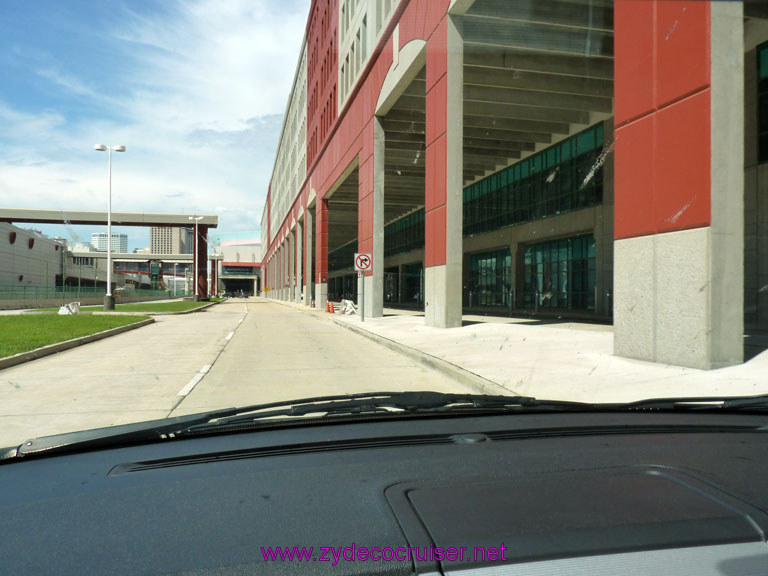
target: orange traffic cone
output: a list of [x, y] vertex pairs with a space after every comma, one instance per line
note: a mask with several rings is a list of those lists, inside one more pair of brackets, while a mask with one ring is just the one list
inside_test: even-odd
[[335, 314], [334, 305], [332, 301], [331, 302], [331, 313], [334, 314]]
[[330, 313], [330, 301], [327, 301], [326, 306], [326, 313]]

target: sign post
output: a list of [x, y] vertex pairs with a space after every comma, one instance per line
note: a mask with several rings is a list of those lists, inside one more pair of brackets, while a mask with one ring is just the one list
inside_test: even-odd
[[361, 301], [360, 305], [361, 315], [361, 321], [364, 322], [365, 292], [365, 272], [371, 270], [372, 270], [372, 258], [370, 253], [355, 253], [355, 269], [358, 273], [358, 278], [362, 279]]

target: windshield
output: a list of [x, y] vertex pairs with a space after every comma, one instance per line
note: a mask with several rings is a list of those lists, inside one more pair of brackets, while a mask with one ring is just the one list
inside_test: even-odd
[[[578, 409], [650, 399], [741, 397], [768, 394], [768, 11], [763, 3], [713, 0], [323, 0], [76, 2], [6, 0], [0, 11], [0, 446], [17, 446], [30, 438], [266, 404], [282, 415], [313, 415], [300, 399], [325, 399], [320, 413], [377, 416], [442, 409]], [[448, 393], [444, 396], [395, 396], [400, 392]], [[665, 410], [675, 403], [647, 404]]]

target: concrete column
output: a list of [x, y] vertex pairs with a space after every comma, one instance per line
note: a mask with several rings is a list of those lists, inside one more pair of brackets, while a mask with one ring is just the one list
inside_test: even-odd
[[313, 228], [314, 212], [314, 208], [308, 207], [305, 214], [306, 228], [306, 251], [305, 274], [305, 280], [306, 284], [305, 291], [305, 303], [308, 307], [311, 303], [310, 301], [314, 296], [313, 283], [314, 273], [312, 266], [312, 256], [314, 248], [314, 232]]
[[287, 241], [288, 259], [287, 257], [288, 267], [288, 288], [285, 300], [290, 302], [294, 300], [295, 284], [295, 248], [296, 244], [295, 237], [295, 229], [288, 233]]
[[323, 310], [326, 306], [328, 294], [328, 285], [327, 281], [328, 275], [328, 205], [325, 199], [317, 201], [316, 215], [317, 217], [317, 232], [315, 236], [317, 241], [316, 254], [316, 263], [317, 267], [316, 276], [317, 283], [315, 289], [315, 298], [319, 309]]
[[281, 301], [284, 300], [285, 288], [285, 271], [286, 273], [285, 259], [284, 242], [281, 241], [279, 252], [279, 260], [280, 264], [279, 277], [279, 293], [278, 297]]
[[743, 362], [743, 274], [744, 110], [743, 9], [742, 2], [619, 2], [615, 3], [616, 71], [616, 135], [615, 140], [614, 351], [622, 356], [705, 369], [717, 368]]
[[285, 278], [284, 248], [283, 250], [284, 246], [282, 240], [278, 249], [278, 262], [279, 266], [278, 275], [278, 293], [277, 298], [282, 301], [284, 297], [285, 283], [284, 276]]
[[373, 167], [374, 173], [373, 204], [373, 246], [372, 250], [373, 270], [371, 275], [365, 277], [365, 294], [366, 298], [365, 307], [366, 317], [376, 318], [383, 317], [384, 297], [384, 210], [385, 188], [385, 132], [379, 117], [374, 117]]
[[290, 282], [291, 280], [290, 269], [290, 235], [287, 234], [283, 244], [283, 288], [282, 301], [289, 301]]
[[462, 258], [463, 246], [462, 223], [463, 161], [463, 43], [456, 20], [451, 16], [446, 16], [439, 26], [446, 28], [445, 34], [434, 33], [430, 38], [427, 49], [426, 144], [425, 237], [425, 323], [429, 326], [445, 328], [462, 326]]
[[303, 299], [303, 285], [302, 278], [303, 256], [303, 222], [298, 220], [296, 230], [296, 274], [295, 301], [297, 304], [301, 304]]

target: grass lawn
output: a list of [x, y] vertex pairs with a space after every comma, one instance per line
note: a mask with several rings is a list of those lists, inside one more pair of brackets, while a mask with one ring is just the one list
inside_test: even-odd
[[[161, 302], [155, 303], [151, 302], [123, 304], [116, 304], [115, 311], [132, 312], [180, 312], [195, 309], [210, 304], [210, 302], [177, 301], [173, 302]], [[89, 307], [85, 310], [92, 311], [102, 311], [104, 306], [93, 307]]]
[[147, 317], [135, 316], [47, 315], [30, 316], [21, 315], [0, 317], [0, 358], [33, 350], [40, 347], [92, 334], [113, 328], [131, 324], [144, 320]]

